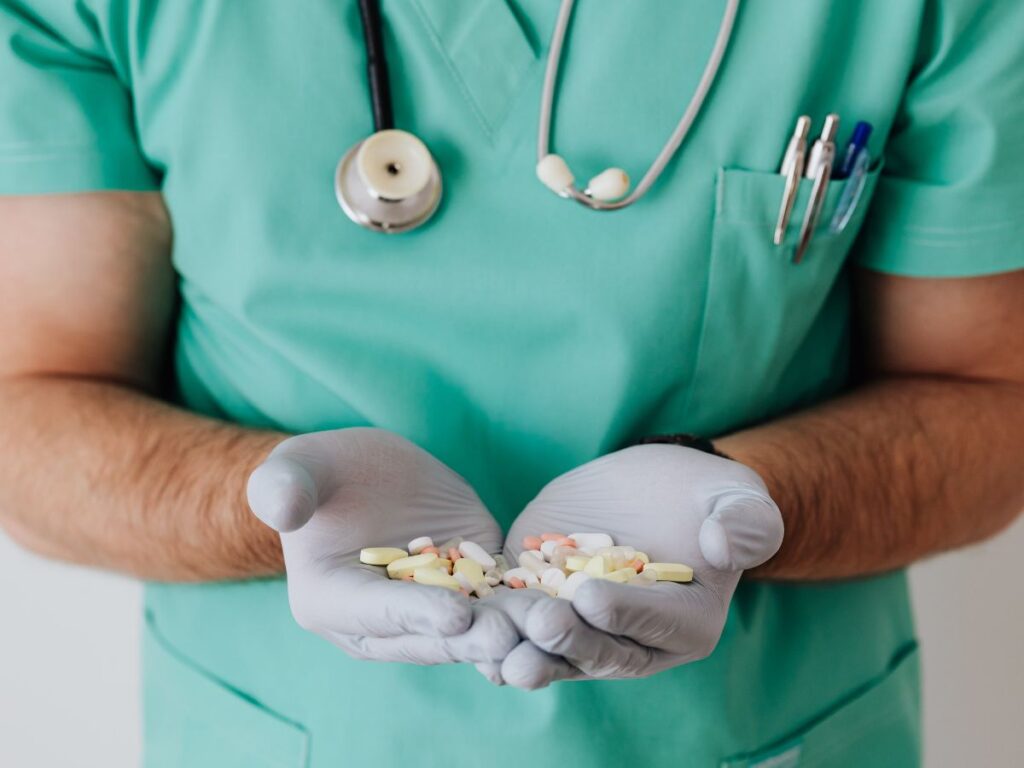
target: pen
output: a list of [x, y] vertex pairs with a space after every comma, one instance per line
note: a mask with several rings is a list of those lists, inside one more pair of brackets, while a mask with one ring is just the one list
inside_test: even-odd
[[803, 177], [808, 136], [811, 124], [810, 117], [805, 115], [798, 118], [794, 132], [789, 142], [780, 167], [780, 173], [786, 177], [784, 192], [774, 234], [774, 245], [780, 245], [783, 241], [791, 215], [800, 180]]
[[870, 164], [870, 156], [866, 146], [872, 130], [871, 124], [860, 120], [856, 125], [845, 155], [840, 173], [849, 179], [840, 197], [830, 225], [830, 232], [837, 233], [843, 231], [848, 224], [857, 208], [866, 183], [868, 169]]
[[800, 263], [809, 245], [823, 205], [826, 191], [830, 180], [835, 154], [834, 140], [839, 126], [839, 116], [833, 112], [827, 116], [821, 135], [814, 143], [810, 152], [805, 175], [814, 180], [801, 231], [799, 243], [794, 258], [795, 263]]
[[873, 127], [870, 123], [863, 121], [858, 121], [855, 126], [839, 169], [834, 175], [834, 179], [843, 179], [849, 177], [853, 172], [858, 156], [866, 149]]

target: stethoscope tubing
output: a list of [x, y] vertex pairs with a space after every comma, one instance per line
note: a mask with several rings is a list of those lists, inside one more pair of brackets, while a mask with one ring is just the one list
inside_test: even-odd
[[367, 72], [374, 126], [375, 132], [394, 128], [394, 119], [388, 66], [383, 38], [383, 28], [379, 0], [359, 0], [358, 4], [365, 46]]
[[[622, 209], [636, 202], [653, 186], [682, 144], [703, 107], [706, 98], [716, 78], [731, 38], [740, 0], [727, 0], [715, 42], [697, 87], [682, 116], [669, 138], [636, 187], [624, 199], [608, 202], [596, 200], [585, 194], [574, 185], [567, 190], [567, 196], [594, 210], [607, 211]], [[554, 96], [566, 33], [576, 0], [562, 0], [549, 49], [542, 91], [538, 126], [537, 157], [538, 163], [549, 154]]]

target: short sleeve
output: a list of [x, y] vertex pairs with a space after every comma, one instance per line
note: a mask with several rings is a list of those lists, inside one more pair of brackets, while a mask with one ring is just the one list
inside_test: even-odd
[[861, 265], [878, 271], [909, 276], [931, 277], [980, 275], [1024, 268], [1024, 2], [1017, 0], [929, 0], [916, 64], [885, 151], [885, 167], [853, 258]]
[[96, 20], [87, 15], [82, 2], [43, 0], [0, 0], [0, 194], [37, 194], [108, 189], [149, 190], [157, 187], [157, 175], [146, 163], [135, 134], [130, 93], [117, 76], [105, 52]]

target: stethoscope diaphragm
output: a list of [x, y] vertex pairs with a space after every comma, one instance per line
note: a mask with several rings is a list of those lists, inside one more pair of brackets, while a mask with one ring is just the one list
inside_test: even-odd
[[335, 193], [341, 208], [352, 221], [371, 230], [386, 233], [400, 233], [416, 228], [430, 218], [440, 203], [442, 188], [441, 175], [437, 165], [425, 144], [413, 134], [397, 129], [386, 129], [375, 133], [353, 146], [341, 159], [335, 172]]

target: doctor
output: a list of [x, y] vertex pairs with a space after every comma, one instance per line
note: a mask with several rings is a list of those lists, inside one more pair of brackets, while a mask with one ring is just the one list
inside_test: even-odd
[[[536, 180], [538, 109], [557, 4], [540, 0], [384, 0], [383, 16], [396, 124], [424, 139], [445, 181], [434, 216], [413, 231], [389, 236], [356, 225], [339, 209], [332, 186], [339, 156], [372, 131], [359, 12], [351, 0], [212, 2], [0, 0], [0, 479], [0, 524], [21, 544], [53, 557], [127, 572], [148, 580], [143, 648], [147, 766], [522, 765], [912, 765], [919, 761], [919, 662], [903, 567], [921, 557], [993, 535], [1024, 507], [1024, 51], [1024, 5], [953, 0], [828, 4], [805, 0], [742, 3], [716, 80], [681, 149], [642, 199], [618, 212], [596, 212], [556, 197]], [[578, 3], [562, 53], [550, 142], [582, 180], [614, 164], [641, 178], [679, 119], [711, 55], [726, 2]], [[527, 532], [566, 527], [600, 530], [696, 566], [698, 590], [623, 593], [599, 583], [572, 603], [521, 595], [472, 606], [451, 592], [371, 580], [346, 565], [362, 545], [405, 542], [414, 534], [471, 533], [495, 552]], [[783, 184], [778, 164], [798, 114], [820, 125], [829, 112], [841, 115], [840, 148], [856, 119], [872, 122], [871, 167], [861, 201], [845, 230], [829, 230], [845, 182], [833, 182], [806, 254], [793, 259], [800, 226], [771, 242]], [[637, 446], [643, 437], [687, 432], [706, 439]]]

